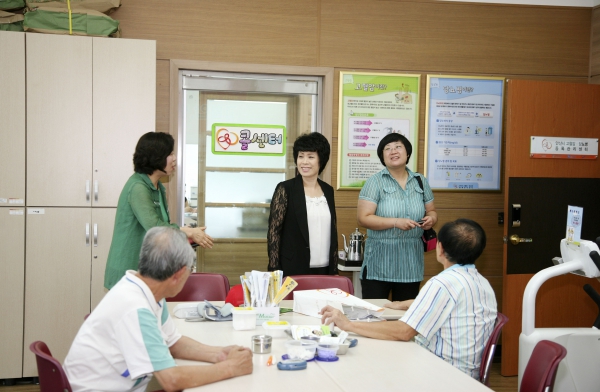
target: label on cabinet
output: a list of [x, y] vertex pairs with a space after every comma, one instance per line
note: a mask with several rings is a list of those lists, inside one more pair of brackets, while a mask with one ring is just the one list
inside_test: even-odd
[[9, 201], [5, 198], [0, 198], [0, 203], [6, 203]]
[[22, 215], [24, 214], [24, 210], [22, 209], [11, 209], [13, 208], [9, 209], [9, 215]]
[[13, 198], [9, 198], [9, 204], [24, 204], [24, 200], [23, 199]]
[[45, 214], [45, 209], [41, 208], [28, 208], [27, 211], [28, 214], [39, 215]]

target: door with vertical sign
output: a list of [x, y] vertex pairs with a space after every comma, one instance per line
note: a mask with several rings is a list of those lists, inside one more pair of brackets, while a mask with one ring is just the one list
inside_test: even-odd
[[[600, 234], [600, 163], [597, 159], [535, 159], [530, 156], [530, 136], [586, 138], [597, 138], [600, 132], [600, 86], [583, 84], [516, 80], [508, 80], [507, 97], [504, 229], [503, 306], [502, 312], [511, 320], [503, 328], [501, 374], [507, 376], [518, 375], [518, 342], [521, 329], [523, 293], [528, 282], [535, 273], [552, 265], [552, 257], [560, 257], [559, 240], [565, 237], [568, 204], [584, 207], [582, 239], [594, 240]], [[588, 282], [600, 292], [600, 283], [595, 280], [580, 277], [571, 274], [553, 278], [542, 285], [536, 300], [536, 327], [590, 327], [598, 313], [597, 307], [587, 296], [581, 287]]]

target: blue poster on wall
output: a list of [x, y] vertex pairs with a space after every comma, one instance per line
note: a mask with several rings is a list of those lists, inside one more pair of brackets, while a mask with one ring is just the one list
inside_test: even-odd
[[499, 191], [501, 187], [500, 179], [502, 144], [502, 119], [504, 84], [504, 78], [495, 78], [427, 75], [425, 173], [432, 189], [440, 190], [487, 191]]

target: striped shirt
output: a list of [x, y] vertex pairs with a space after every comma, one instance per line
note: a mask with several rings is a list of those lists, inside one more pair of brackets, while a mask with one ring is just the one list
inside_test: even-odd
[[135, 275], [135, 271], [127, 271], [125, 276], [109, 291], [83, 324], [75, 338], [64, 363], [65, 371], [74, 392], [89, 391], [144, 391], [154, 372], [177, 366], [168, 349], [181, 338], [170, 316], [164, 299], [157, 303], [149, 287]]
[[[367, 279], [394, 282], [418, 282], [423, 280], [424, 268], [424, 256], [422, 239], [423, 229], [417, 227], [407, 231], [396, 228], [381, 230], [367, 230], [367, 236], [363, 266], [367, 268]], [[375, 203], [377, 206], [375, 214], [380, 217], [407, 218], [417, 221], [425, 216], [425, 204], [432, 202], [434, 197], [427, 181], [423, 176], [408, 169], [408, 175], [405, 191], [390, 174], [387, 168], [384, 169], [370, 177], [365, 183], [359, 195], [359, 199]], [[421, 176], [424, 189], [421, 189], [415, 176]]]
[[462, 266], [455, 264], [429, 280], [421, 290], [415, 300], [401, 320], [409, 325], [419, 333], [415, 339], [417, 343], [472, 377], [478, 379], [483, 350], [494, 328], [497, 312], [497, 305], [494, 292], [488, 281], [477, 270], [474, 265]]

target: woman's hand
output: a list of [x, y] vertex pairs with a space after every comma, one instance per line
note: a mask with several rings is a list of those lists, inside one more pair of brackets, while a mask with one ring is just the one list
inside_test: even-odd
[[437, 214], [433, 201], [432, 202], [425, 204], [425, 211], [426, 209], [425, 215], [422, 219], [423, 223], [422, 222], [420, 226], [423, 230], [427, 230], [430, 229], [436, 224], [438, 219]]
[[186, 235], [186, 236], [199, 245], [204, 248], [212, 248], [213, 244], [213, 239], [209, 235], [205, 233], [206, 227], [198, 227], [194, 228], [188, 227], [182, 227], [181, 229]]
[[405, 218], [390, 218], [395, 220], [394, 225], [394, 227], [403, 230], [407, 231], [420, 226], [417, 222], [411, 219]]
[[213, 240], [209, 235], [205, 233], [206, 227], [198, 227], [193, 229], [192, 240], [199, 245], [204, 248], [212, 248], [213, 244]]
[[422, 222], [419, 226], [424, 230], [428, 230], [428, 229], [432, 228], [435, 223], [433, 218], [430, 216], [426, 216], [422, 218]]

